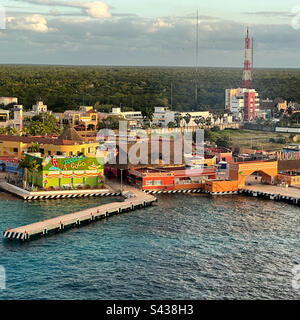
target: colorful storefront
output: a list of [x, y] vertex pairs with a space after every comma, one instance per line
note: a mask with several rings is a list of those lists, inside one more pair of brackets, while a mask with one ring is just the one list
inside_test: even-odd
[[300, 172], [296, 172], [294, 173], [290, 173], [292, 174], [286, 173], [281, 173], [276, 176], [276, 183], [278, 184], [282, 184], [290, 186], [296, 186], [300, 185]]
[[95, 157], [89, 157], [81, 156], [64, 158], [66, 157], [50, 157], [42, 158], [27, 154], [25, 160], [31, 163], [30, 168], [26, 168], [25, 173], [25, 180], [28, 184], [47, 190], [55, 189], [100, 188], [103, 186], [104, 180], [103, 164], [99, 164]]
[[174, 168], [169, 170], [165, 168], [163, 169], [144, 169], [133, 169], [129, 170], [127, 178], [130, 184], [137, 188], [144, 190], [185, 190], [197, 188], [201, 187], [205, 179], [216, 179], [216, 170], [213, 168], [191, 169], [176, 169]]
[[3, 172], [16, 173], [22, 176], [24, 174], [24, 170], [22, 168], [18, 168], [18, 166], [19, 162], [17, 158], [5, 157], [1, 157], [0, 155], [0, 172]]

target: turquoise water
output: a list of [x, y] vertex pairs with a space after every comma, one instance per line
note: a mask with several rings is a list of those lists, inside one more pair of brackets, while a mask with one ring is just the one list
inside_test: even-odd
[[[300, 217], [300, 208], [292, 205], [254, 198], [235, 196], [212, 198], [205, 195], [163, 195], [158, 198], [158, 205], [112, 217], [78, 229], [72, 229], [67, 232], [24, 244], [0, 239], [0, 265], [5, 266], [7, 279], [6, 290], [0, 290], [0, 299], [298, 299], [300, 295], [292, 287], [292, 267], [300, 263], [299, 235]], [[25, 202], [3, 193], [0, 196], [0, 232], [9, 226], [14, 227], [108, 202], [113, 198], [78, 199]]]

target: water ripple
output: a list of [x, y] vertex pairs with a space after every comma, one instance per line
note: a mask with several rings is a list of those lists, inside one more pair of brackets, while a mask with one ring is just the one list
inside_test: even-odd
[[[0, 299], [254, 299], [298, 299], [300, 294], [292, 290], [291, 281], [292, 277], [291, 268], [300, 262], [299, 239], [300, 209], [294, 206], [270, 201], [239, 196], [216, 198], [210, 198], [203, 195], [161, 195], [156, 206], [113, 217], [109, 219], [61, 234], [25, 244], [4, 241], [0, 242], [0, 264], [6, 267], [7, 275], [7, 290], [0, 291]], [[0, 198], [0, 227], [2, 231], [8, 226], [13, 227], [105, 203], [112, 199], [79, 199], [33, 202], [23, 202], [1, 193]]]

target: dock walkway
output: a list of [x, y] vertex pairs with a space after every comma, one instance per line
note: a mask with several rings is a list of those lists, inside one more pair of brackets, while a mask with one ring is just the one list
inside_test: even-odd
[[0, 189], [4, 190], [25, 200], [33, 200], [50, 199], [73, 198], [87, 197], [98, 196], [118, 196], [122, 194], [119, 192], [112, 192], [108, 189], [84, 189], [68, 190], [46, 191], [38, 191], [30, 192], [28, 191], [8, 183], [0, 180]]
[[300, 205], [300, 189], [295, 187], [286, 187], [288, 188], [273, 185], [255, 184], [256, 185], [245, 186], [241, 189], [239, 191], [240, 194], [253, 195], [251, 196], [258, 197], [262, 197], [267, 198], [273, 200], [283, 201], [294, 204]]
[[68, 214], [54, 218], [38, 222], [13, 229], [5, 230], [3, 234], [4, 238], [8, 239], [27, 240], [32, 240], [37, 237], [62, 231], [69, 228], [92, 222], [111, 215], [134, 210], [138, 208], [149, 206], [156, 201], [156, 197], [137, 191], [134, 194], [135, 198], [129, 198], [122, 202], [114, 202], [78, 212]]

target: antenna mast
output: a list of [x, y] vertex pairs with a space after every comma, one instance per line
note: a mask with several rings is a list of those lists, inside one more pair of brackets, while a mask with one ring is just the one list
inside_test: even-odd
[[251, 64], [251, 69], [252, 81], [253, 79], [254, 64], [254, 39], [252, 36], [252, 49]]
[[195, 71], [195, 105], [197, 108], [198, 104], [198, 48], [199, 46], [198, 41], [199, 23], [198, 8], [197, 10], [197, 14], [196, 31], [196, 54]]

